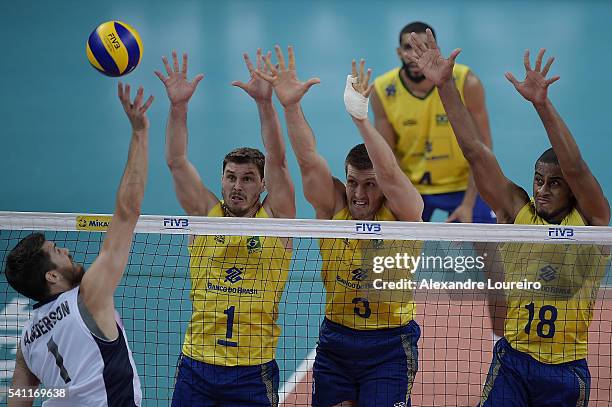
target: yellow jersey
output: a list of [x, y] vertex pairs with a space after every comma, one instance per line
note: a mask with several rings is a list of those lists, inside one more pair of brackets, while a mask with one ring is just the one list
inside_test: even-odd
[[[436, 87], [423, 98], [412, 95], [400, 76], [400, 68], [396, 68], [375, 79], [375, 89], [389, 121], [397, 134], [397, 142], [394, 150], [402, 169], [421, 194], [428, 195], [463, 191], [467, 189], [470, 171], [469, 166], [459, 146], [443, 106]], [[463, 90], [466, 78], [470, 70], [466, 65], [455, 64], [453, 76], [463, 100], [464, 94]]]
[[[588, 329], [592, 319], [595, 299], [599, 285], [609, 259], [601, 246], [577, 244], [506, 243], [502, 245], [502, 258], [504, 266], [506, 282], [539, 282], [542, 288], [525, 290], [513, 289], [506, 291], [507, 299], [507, 308], [504, 333], [512, 348], [528, 354], [543, 363], [558, 364], [586, 358], [588, 353]], [[543, 225], [550, 224], [536, 214], [533, 199], [518, 212], [514, 224]], [[575, 207], [559, 225], [550, 225], [569, 233], [567, 226], [585, 226], [585, 222]]]
[[[369, 330], [391, 328], [407, 325], [413, 318], [415, 310], [412, 292], [408, 290], [382, 290], [373, 288], [373, 280], [379, 278], [392, 281], [398, 281], [402, 278], [411, 279], [411, 274], [405, 270], [393, 270], [385, 271], [386, 274], [376, 274], [372, 272], [372, 258], [376, 255], [393, 256], [397, 253], [408, 253], [411, 257], [419, 254], [422, 243], [413, 241], [339, 239], [320, 239], [320, 251], [322, 259], [322, 278], [326, 291], [326, 300], [325, 315], [329, 320], [350, 328], [361, 330]], [[392, 221], [396, 220], [391, 211], [384, 206], [376, 214], [374, 221]], [[347, 207], [335, 214], [332, 220], [353, 220]]]
[[[277, 325], [278, 307], [288, 275], [292, 251], [285, 248], [280, 238], [251, 236], [219, 236], [196, 236], [188, 248], [190, 257], [192, 315], [185, 337], [183, 353], [193, 359], [211, 364], [225, 366], [245, 366], [262, 364], [273, 360], [281, 328]], [[209, 217], [224, 217], [221, 202], [210, 211]], [[256, 218], [269, 218], [263, 206], [256, 213]]]

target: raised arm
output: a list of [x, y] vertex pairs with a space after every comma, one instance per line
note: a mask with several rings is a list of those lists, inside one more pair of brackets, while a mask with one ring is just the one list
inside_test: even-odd
[[447, 60], [442, 57], [430, 30], [427, 31], [428, 42], [423, 42], [416, 35], [411, 34], [409, 41], [416, 54], [413, 60], [419, 67], [427, 78], [433, 81], [438, 88], [440, 97], [460, 147], [470, 166], [478, 190], [485, 201], [495, 212], [499, 223], [512, 223], [521, 207], [529, 201], [529, 197], [525, 191], [505, 177], [492, 151], [483, 141], [470, 113], [462, 101], [458, 90], [452, 76], [453, 67], [457, 56], [461, 50], [456, 48]]
[[143, 106], [143, 88], [139, 88], [133, 104], [130, 100], [130, 86], [126, 85], [125, 90], [120, 82], [118, 88], [119, 99], [131, 123], [132, 133], [127, 162], [116, 197], [115, 211], [98, 257], [83, 277], [80, 289], [80, 294], [87, 308], [102, 331], [109, 338], [115, 338], [117, 334], [113, 296], [116, 288], [121, 279], [128, 261], [135, 226], [140, 214], [147, 176], [148, 168], [148, 142], [149, 122], [146, 116], [146, 112], [154, 99], [151, 95]]
[[367, 114], [368, 99], [373, 87], [369, 82], [371, 75], [370, 69], [364, 74], [365, 61], [362, 58], [358, 73], [355, 61], [352, 62], [352, 75], [348, 77], [344, 97], [345, 104], [363, 139], [375, 172], [378, 184], [386, 198], [386, 204], [398, 220], [409, 221], [421, 221], [423, 207], [423, 201], [419, 193], [401, 169], [396, 160], [393, 151], [383, 137], [369, 121]]
[[524, 98], [533, 104], [545, 128], [552, 147], [556, 154], [562, 173], [576, 199], [578, 209], [588, 225], [599, 226], [607, 226], [610, 221], [610, 207], [600, 185], [581, 155], [580, 150], [567, 126], [547, 96], [548, 87], [560, 78], [557, 76], [545, 79], [555, 58], [550, 57], [542, 69], [542, 61], [546, 49], [540, 49], [536, 60], [535, 69], [531, 68], [528, 49], [524, 55], [524, 64], [526, 72], [525, 78], [521, 83], [510, 73], [506, 73], [507, 78]]
[[[33, 389], [38, 387], [40, 383], [39, 379], [30, 371], [24, 358], [20, 347], [18, 347], [16, 357], [14, 372], [10, 389], [14, 390], [27, 389]], [[8, 403], [8, 407], [32, 407], [35, 398], [29, 398], [23, 397], [19, 392], [19, 396], [11, 397], [9, 392]]]
[[[483, 142], [492, 150], [492, 142], [488, 116], [486, 108], [484, 89], [481, 82], [473, 72], [469, 72], [466, 78], [463, 89], [465, 104], [473, 119]], [[461, 203], [450, 215], [446, 221], [451, 222], [457, 221], [465, 223], [471, 223], [473, 219], [473, 211], [478, 193], [473, 174], [470, 170], [468, 185]]]
[[257, 75], [271, 83], [278, 98], [284, 109], [288, 135], [301, 171], [304, 194], [309, 203], [314, 207], [318, 219], [331, 219], [340, 206], [344, 204], [344, 192], [340, 183], [334, 181], [327, 163], [323, 157], [317, 152], [314, 135], [304, 116], [300, 104], [301, 99], [312, 85], [320, 82], [319, 78], [313, 78], [304, 83], [297, 78], [293, 48], [289, 45], [288, 50], [289, 63], [287, 67], [280, 46], [275, 46], [275, 50], [278, 61], [278, 69], [272, 65], [270, 56], [266, 56], [266, 63], [270, 72], [256, 71]]
[[160, 71], [154, 71], [165, 87], [170, 103], [170, 108], [166, 130], [166, 162], [171, 172], [177, 197], [182, 207], [188, 215], [201, 216], [206, 216], [209, 212], [218, 202], [218, 198], [208, 189], [204, 185], [197, 170], [189, 160], [187, 156], [188, 133], [187, 126], [187, 119], [188, 103], [199, 83], [203, 78], [202, 74], [197, 75], [191, 82], [187, 80], [187, 74], [188, 58], [187, 54], [183, 54], [183, 64], [180, 70], [177, 54], [172, 51], [173, 67], [170, 66], [166, 57], [162, 58], [168, 77], [164, 76]]
[[255, 70], [263, 71], [269, 74], [269, 69], [265, 65], [261, 49], [257, 49], [256, 58], [256, 70], [247, 53], [243, 55], [247, 68], [250, 74], [250, 79], [248, 83], [234, 81], [232, 85], [239, 87], [255, 100], [258, 110], [260, 119], [262, 140], [266, 151], [265, 167], [264, 171], [267, 196], [263, 203], [264, 207], [273, 217], [282, 218], [294, 218], [296, 213], [295, 202], [295, 191], [292, 179], [290, 175], [285, 151], [285, 144], [282, 133], [281, 125], [275, 108], [272, 102], [273, 89], [271, 84], [254, 74]]

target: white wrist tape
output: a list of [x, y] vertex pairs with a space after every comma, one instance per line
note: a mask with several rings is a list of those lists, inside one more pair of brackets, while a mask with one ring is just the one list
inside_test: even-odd
[[366, 119], [368, 116], [368, 99], [358, 92], [353, 88], [353, 83], [357, 83], [357, 78], [356, 78], [348, 74], [344, 95], [344, 101], [347, 112], [354, 117], [358, 119]]

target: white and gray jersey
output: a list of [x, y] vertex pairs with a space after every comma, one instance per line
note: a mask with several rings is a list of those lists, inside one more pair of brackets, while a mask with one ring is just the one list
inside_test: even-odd
[[140, 406], [142, 397], [139, 379], [121, 320], [115, 311], [119, 335], [114, 341], [108, 341], [92, 333], [79, 310], [79, 286], [35, 305], [31, 318], [25, 326], [19, 343], [27, 366], [46, 388], [67, 388], [68, 397], [48, 400], [42, 405], [46, 406]]

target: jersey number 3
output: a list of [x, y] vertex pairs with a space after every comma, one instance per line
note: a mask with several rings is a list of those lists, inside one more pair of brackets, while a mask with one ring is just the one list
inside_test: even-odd
[[352, 299], [352, 303], [357, 305], [358, 304], [362, 304], [363, 308], [359, 306], [355, 306], [354, 309], [354, 313], [360, 317], [365, 318], [369, 318], [371, 315], [371, 309], [369, 305], [369, 301], [365, 298], [359, 297]]

